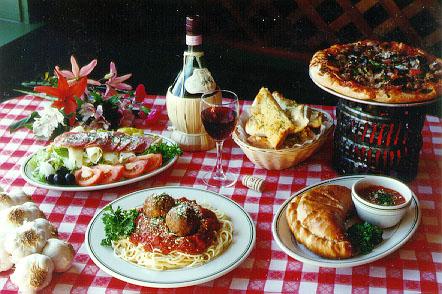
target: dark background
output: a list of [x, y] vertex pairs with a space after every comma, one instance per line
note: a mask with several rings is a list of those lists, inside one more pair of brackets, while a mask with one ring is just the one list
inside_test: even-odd
[[[172, 83], [182, 64], [182, 53], [185, 48], [184, 20], [187, 14], [200, 14], [204, 20], [204, 45], [208, 66], [220, 87], [237, 91], [242, 99], [253, 99], [261, 86], [266, 86], [300, 102], [333, 105], [337, 99], [317, 88], [308, 78], [308, 61], [315, 51], [337, 42], [348, 42], [370, 37], [403, 41], [423, 48], [441, 57], [442, 44], [440, 34], [442, 13], [437, 1], [415, 7], [414, 1], [401, 0], [391, 1], [329, 1], [261, 1], [244, 0], [232, 1], [108, 1], [76, 1], [34, 0], [29, 2], [31, 22], [44, 22], [42, 27], [0, 48], [0, 99], [16, 96], [13, 88], [19, 88], [22, 81], [35, 79], [46, 71], [52, 71], [55, 65], [70, 69], [70, 55], [74, 53], [80, 65], [84, 65], [94, 58], [98, 58], [98, 65], [90, 77], [98, 79], [109, 71], [109, 61], [115, 61], [119, 74], [134, 73], [129, 83], [135, 86], [142, 82], [149, 93], [165, 95], [168, 86]], [[440, 114], [440, 106], [429, 109], [433, 113]], [[385, 3], [394, 3], [393, 8]]]

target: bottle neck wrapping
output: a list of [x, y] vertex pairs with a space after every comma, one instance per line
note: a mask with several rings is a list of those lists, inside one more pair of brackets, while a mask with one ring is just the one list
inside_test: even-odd
[[193, 36], [189, 35], [186, 35], [186, 45], [191, 46], [198, 46], [202, 44], [202, 35]]

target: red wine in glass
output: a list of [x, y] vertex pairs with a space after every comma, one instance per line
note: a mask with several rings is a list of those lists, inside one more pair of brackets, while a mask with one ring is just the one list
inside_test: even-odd
[[204, 174], [203, 175], [202, 179], [205, 184], [212, 187], [229, 187], [235, 184], [238, 177], [228, 172], [224, 172], [222, 161], [222, 149], [224, 140], [228, 138], [235, 128], [239, 113], [239, 106], [237, 93], [227, 90], [216, 90], [215, 92], [203, 94], [201, 98], [200, 112], [203, 125], [208, 135], [216, 141], [216, 151], [217, 153], [215, 166], [212, 171]]
[[227, 138], [233, 131], [236, 124], [237, 114], [235, 110], [231, 108], [223, 106], [214, 106], [204, 109], [201, 113], [202, 121], [206, 131], [213, 139], [218, 140], [223, 140]]

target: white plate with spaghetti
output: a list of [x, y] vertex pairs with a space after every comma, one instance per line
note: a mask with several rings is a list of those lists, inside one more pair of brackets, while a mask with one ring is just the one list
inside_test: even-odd
[[347, 176], [326, 180], [305, 188], [297, 192], [284, 202], [273, 219], [272, 228], [273, 237], [280, 248], [287, 254], [293, 258], [302, 262], [318, 266], [332, 268], [353, 267], [369, 263], [382, 258], [392, 253], [403, 245], [413, 236], [419, 225], [421, 217], [421, 213], [418, 200], [415, 194], [413, 193], [410, 207], [400, 222], [395, 227], [384, 229], [382, 242], [374, 248], [372, 252], [364, 255], [359, 255], [346, 259], [330, 259], [324, 258], [315, 254], [309, 250], [303, 245], [297, 242], [289, 227], [285, 216], [287, 207], [293, 198], [313, 188], [324, 185], [339, 185], [351, 188], [354, 182], [366, 176]]
[[[217, 278], [231, 271], [244, 261], [250, 253], [254, 246], [256, 238], [256, 231], [253, 221], [240, 205], [225, 196], [209, 191], [189, 187], [165, 186], [137, 191], [121, 197], [110, 203], [96, 214], [88, 226], [85, 236], [85, 243], [90, 256], [97, 266], [110, 275], [123, 281], [142, 286], [160, 288], [172, 288], [189, 286], [203, 283]], [[194, 200], [200, 205], [216, 212], [218, 217], [218, 213], [223, 213], [229, 220], [233, 228], [231, 243], [216, 257], [201, 265], [176, 269], [156, 270], [145, 267], [123, 259], [117, 256], [112, 247], [101, 246], [101, 242], [105, 237], [105, 227], [103, 219], [107, 207], [111, 205], [114, 210], [119, 207], [124, 210], [142, 207], [147, 195], [166, 193], [176, 199], [184, 197], [190, 200]]]

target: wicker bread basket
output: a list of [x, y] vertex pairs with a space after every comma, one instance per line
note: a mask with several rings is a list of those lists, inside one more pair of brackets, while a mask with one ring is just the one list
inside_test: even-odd
[[245, 125], [250, 115], [246, 110], [241, 114], [239, 122], [235, 130], [232, 135], [233, 140], [239, 145], [249, 160], [255, 164], [268, 170], [280, 170], [289, 168], [305, 160], [318, 150], [324, 143], [331, 132], [333, 124], [333, 120], [328, 113], [317, 109], [313, 109], [324, 114], [324, 122], [320, 132], [314, 140], [310, 140], [290, 148], [276, 149], [270, 149], [260, 148], [250, 145], [247, 141], [247, 135], [245, 132]]

